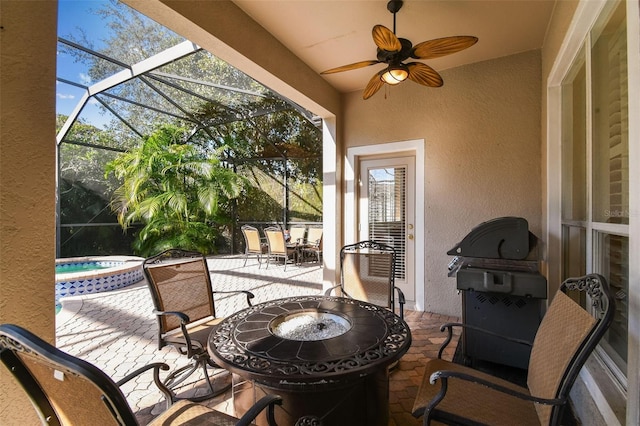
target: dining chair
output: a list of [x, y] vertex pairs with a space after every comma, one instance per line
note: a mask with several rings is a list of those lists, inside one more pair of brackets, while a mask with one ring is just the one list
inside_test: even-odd
[[230, 383], [215, 390], [209, 372], [212, 368], [215, 378], [230, 374], [214, 363], [209, 356], [207, 349], [207, 338], [215, 326], [223, 319], [216, 316], [214, 294], [245, 294], [247, 306], [251, 306], [252, 293], [248, 291], [213, 291], [206, 258], [202, 253], [177, 249], [170, 249], [143, 260], [143, 268], [154, 305], [158, 328], [158, 349], [168, 346], [172, 346], [188, 359], [189, 363], [177, 369], [166, 377], [164, 384], [174, 390], [195, 372], [201, 371], [208, 385], [208, 392], [190, 400], [199, 401], [213, 397], [229, 389]]
[[308, 231], [307, 236], [306, 242], [302, 248], [303, 258], [304, 258], [308, 255], [316, 259], [321, 267], [321, 259], [323, 247], [322, 248], [323, 238], [323, 227], [310, 227]]
[[298, 248], [296, 244], [287, 244], [285, 238], [283, 230], [278, 227], [269, 227], [264, 229], [264, 232], [267, 238], [268, 248], [267, 269], [271, 258], [280, 259], [280, 258], [284, 259], [284, 269], [286, 272], [286, 267], [290, 258], [297, 262], [298, 252]]
[[165, 387], [159, 377], [161, 370], [169, 370], [169, 365], [162, 363], [152, 363], [138, 369], [116, 382], [93, 364], [63, 352], [22, 327], [12, 324], [1, 324], [0, 329], [0, 360], [27, 394], [42, 423], [48, 425], [119, 425], [134, 426], [140, 424], [119, 387], [151, 369], [155, 383], [167, 399], [167, 409], [149, 423], [150, 426], [190, 425], [249, 426], [265, 409], [268, 425], [275, 425], [275, 406], [283, 400], [277, 395], [269, 395], [259, 400], [244, 416], [239, 419], [196, 403], [184, 400], [172, 405], [171, 391]]
[[247, 260], [250, 255], [256, 255], [259, 263], [259, 267], [261, 267], [262, 257], [268, 253], [268, 245], [266, 242], [262, 242], [258, 229], [252, 226], [248, 225], [243, 225], [241, 228], [244, 237], [245, 243], [245, 257], [244, 266], [246, 266]]
[[398, 303], [400, 317], [404, 320], [404, 311], [405, 297], [401, 289], [395, 286], [395, 271], [396, 253], [394, 247], [371, 240], [367, 240], [343, 246], [340, 251], [340, 281], [338, 285], [327, 290], [324, 294], [329, 295], [334, 291], [339, 295], [369, 302], [389, 309], [395, 313], [396, 302]]
[[289, 244], [296, 244], [300, 245], [304, 244], [305, 239], [305, 235], [307, 231], [306, 226], [291, 226], [288, 231], [289, 235]]
[[[537, 331], [533, 343], [506, 337], [502, 337], [511, 342], [531, 346], [531, 353], [527, 373], [526, 388], [500, 378], [474, 370], [468, 367], [441, 359], [443, 351], [452, 339], [454, 327], [472, 328], [476, 331], [483, 332], [480, 327], [454, 323], [444, 324], [440, 330], [449, 332], [436, 358], [426, 362], [424, 375], [412, 410], [415, 417], [424, 416], [424, 426], [434, 421], [438, 424], [493, 425], [558, 425], [569, 402], [569, 393], [582, 367], [608, 329], [615, 311], [615, 302], [605, 278], [597, 274], [591, 274], [583, 277], [569, 279], [564, 282], [554, 297]], [[492, 332], [487, 332], [487, 336], [500, 336]]]

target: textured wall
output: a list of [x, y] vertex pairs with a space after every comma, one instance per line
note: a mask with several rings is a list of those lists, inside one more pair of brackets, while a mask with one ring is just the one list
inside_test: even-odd
[[[50, 342], [54, 342], [55, 180], [55, 78], [57, 1], [0, 1], [0, 3], [0, 188], [0, 304], [0, 323], [12, 322], [26, 327]], [[27, 399], [14, 383], [4, 368], [0, 368], [0, 424], [17, 424], [17, 418], [24, 424], [37, 424], [38, 420]]]
[[486, 220], [500, 216], [521, 216], [528, 220], [532, 232], [541, 237], [540, 126], [541, 90], [539, 50], [443, 71], [444, 87], [437, 89], [422, 87], [409, 81], [391, 89], [386, 97], [384, 88], [369, 100], [363, 101], [358, 91], [345, 96], [344, 141], [348, 147], [424, 138], [426, 146], [425, 182], [418, 183], [418, 190], [423, 190], [425, 198], [425, 259], [415, 260], [425, 271], [425, 310], [450, 315], [461, 315], [460, 297], [455, 291], [455, 279], [447, 277], [447, 264], [452, 258], [445, 253], [464, 237], [472, 227]]

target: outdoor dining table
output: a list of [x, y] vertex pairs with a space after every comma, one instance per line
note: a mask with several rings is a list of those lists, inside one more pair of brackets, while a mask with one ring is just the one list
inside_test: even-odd
[[[298, 296], [270, 301], [247, 308], [226, 318], [211, 333], [208, 340], [208, 349], [211, 356], [219, 365], [233, 373], [233, 401], [236, 415], [242, 415], [260, 398], [267, 394], [277, 394], [283, 397], [283, 404], [275, 410], [278, 425], [310, 424], [321, 419], [324, 425], [387, 425], [389, 417], [389, 366], [406, 353], [411, 343], [411, 334], [408, 325], [397, 315], [382, 307], [354, 299], [322, 296]], [[258, 419], [258, 424], [266, 424], [266, 419]]]

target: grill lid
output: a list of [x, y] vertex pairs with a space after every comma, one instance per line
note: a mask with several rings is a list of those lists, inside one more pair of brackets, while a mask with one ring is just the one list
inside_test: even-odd
[[535, 245], [536, 237], [528, 231], [528, 223], [526, 219], [518, 217], [500, 217], [482, 223], [473, 228], [457, 245], [447, 252], [448, 255], [470, 257], [521, 260], [526, 259], [531, 249]]

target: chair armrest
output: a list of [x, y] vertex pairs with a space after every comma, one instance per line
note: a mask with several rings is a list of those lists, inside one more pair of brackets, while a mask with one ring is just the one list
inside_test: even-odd
[[[478, 384], [494, 390], [508, 395], [540, 404], [547, 405], [562, 405], [566, 403], [566, 398], [558, 398], [550, 399], [537, 397], [521, 392], [515, 390], [469, 374], [457, 371], [447, 370], [440, 370], [431, 374], [429, 381], [433, 386], [437, 380], [441, 380], [442, 385], [440, 392], [428, 406], [432, 408], [443, 399], [446, 393], [448, 378], [455, 378]], [[441, 393], [443, 398], [439, 398]]]
[[440, 326], [440, 331], [443, 332], [447, 330], [448, 334], [445, 340], [442, 344], [439, 350], [438, 354], [438, 358], [441, 359], [441, 356], [444, 350], [448, 345], [451, 341], [453, 336], [453, 327], [460, 327], [464, 329], [469, 329], [483, 333], [492, 336], [497, 337], [510, 342], [521, 344], [531, 347], [533, 343], [526, 340], [514, 338], [507, 336], [488, 330], [475, 326], [467, 324], [459, 323], [446, 323]]
[[239, 290], [235, 291], [215, 291], [211, 292], [215, 295], [216, 294], [233, 294], [242, 293], [246, 295], [246, 299], [248, 307], [252, 306], [251, 300], [255, 297], [253, 293], [249, 291], [242, 290]]
[[190, 319], [188, 315], [182, 312], [176, 311], [164, 311], [154, 310], [153, 313], [158, 316], [169, 315], [177, 316], [183, 324], [186, 324], [190, 322]]
[[235, 426], [247, 426], [251, 425], [260, 412], [266, 408], [267, 410], [267, 420], [269, 426], [276, 426], [274, 411], [275, 409], [275, 405], [282, 405], [282, 398], [278, 395], [266, 395], [255, 403], [237, 422]]
[[167, 402], [167, 408], [169, 407], [174, 399], [174, 393], [160, 380], [159, 371], [162, 370], [166, 371], [170, 369], [168, 364], [160, 362], [156, 362], [144, 366], [135, 370], [116, 382], [116, 386], [120, 387], [126, 383], [140, 375], [140, 374], [153, 368], [153, 378], [154, 382], [158, 388], [164, 395]]
[[203, 349], [201, 345], [197, 342], [193, 342], [190, 337], [187, 327], [190, 321], [190, 319], [188, 315], [182, 312], [176, 311], [162, 311], [154, 310], [154, 312], [157, 316], [170, 315], [177, 316], [181, 322], [180, 326], [186, 345], [186, 352], [181, 348], [176, 348], [180, 353], [189, 357], [190, 359], [196, 351], [194, 348]]
[[341, 287], [340, 285], [336, 285], [326, 290], [324, 295], [327, 296], [331, 296], [331, 293], [336, 289]]
[[333, 287], [332, 287], [325, 291], [325, 296], [331, 296], [332, 291], [339, 288], [341, 289], [342, 297], [345, 297], [353, 299], [353, 297], [348, 294], [344, 289], [342, 285], [339, 284]]

